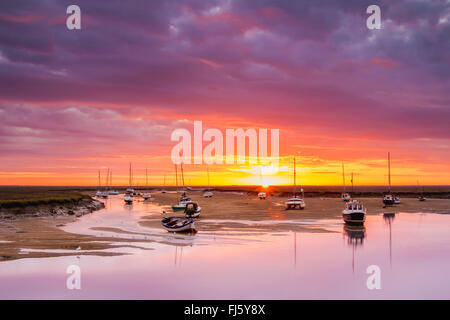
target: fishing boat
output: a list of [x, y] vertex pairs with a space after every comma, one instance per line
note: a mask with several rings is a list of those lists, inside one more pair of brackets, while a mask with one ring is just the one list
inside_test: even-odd
[[186, 217], [191, 218], [195, 218], [199, 216], [201, 212], [201, 207], [195, 202], [192, 201], [187, 203], [184, 211]]
[[345, 175], [344, 167], [344, 163], [342, 163], [342, 167], [343, 181], [343, 187], [344, 189], [342, 194], [341, 195], [341, 199], [345, 202], [347, 202], [351, 200], [351, 196], [350, 194], [346, 192]]
[[394, 205], [395, 201], [395, 197], [392, 195], [391, 190], [391, 183], [390, 164], [390, 152], [388, 152], [388, 192], [384, 194], [383, 199], [383, 203], [385, 206], [389, 206]]
[[165, 217], [167, 218], [163, 218], [161, 222], [163, 227], [168, 231], [171, 232], [184, 232], [188, 231], [195, 230], [194, 221], [192, 218], [174, 217]]
[[366, 216], [366, 209], [361, 202], [360, 202], [356, 200], [352, 200], [354, 201], [347, 202], [345, 207], [343, 211], [342, 210], [343, 218], [344, 222], [349, 225], [360, 225], [364, 224]]
[[124, 202], [127, 204], [132, 204], [134, 200], [133, 196], [130, 194], [126, 194], [124, 197]]
[[294, 158], [294, 183], [293, 196], [286, 201], [285, 204], [285, 208], [286, 210], [295, 209], [299, 209], [301, 210], [305, 208], [305, 203], [303, 199], [303, 188], [301, 188], [302, 196], [297, 195], [296, 190], [296, 165], [295, 156]]
[[213, 197], [213, 193], [210, 190], [210, 181], [209, 170], [207, 169], [208, 186], [207, 192], [206, 190], [203, 194], [204, 199], [205, 198], [209, 198]]

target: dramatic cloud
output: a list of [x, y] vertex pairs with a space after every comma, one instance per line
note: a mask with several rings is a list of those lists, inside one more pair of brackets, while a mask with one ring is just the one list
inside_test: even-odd
[[110, 157], [117, 155], [137, 156], [143, 153], [139, 146], [144, 143], [150, 147], [154, 156], [168, 156], [170, 131], [184, 120], [202, 120], [211, 127], [244, 126], [281, 128], [284, 155], [302, 152], [312, 156], [314, 152], [326, 162], [348, 157], [347, 146], [355, 146], [367, 153], [357, 158], [378, 158], [384, 155], [375, 146], [385, 150], [395, 145], [405, 160], [417, 155], [417, 164], [439, 158], [448, 170], [450, 142], [450, 5], [448, 1], [381, 1], [382, 30], [366, 29], [366, 8], [378, 1], [358, 0], [336, 1], [243, 0], [123, 1], [96, 2], [85, 0], [77, 1], [82, 13], [82, 30], [68, 31], [65, 25], [67, 2], [18, 0], [0, 2], [0, 114], [2, 118], [0, 156], [14, 158], [4, 169], [15, 171], [21, 165], [31, 167], [30, 157], [65, 158], [80, 161], [81, 156]]

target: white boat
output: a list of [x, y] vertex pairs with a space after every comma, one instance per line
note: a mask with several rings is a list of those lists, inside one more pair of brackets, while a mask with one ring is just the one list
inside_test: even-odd
[[168, 218], [163, 218], [161, 222], [163, 227], [168, 231], [171, 232], [184, 232], [188, 231], [195, 230], [194, 220], [192, 218], [172, 217], [166, 217]]
[[265, 200], [267, 198], [267, 194], [264, 192], [259, 192], [258, 194], [258, 198], [261, 200]]
[[300, 210], [304, 209], [306, 205], [303, 199], [303, 188], [301, 188], [302, 195], [300, 198], [300, 196], [296, 194], [296, 160], [294, 156], [294, 186], [293, 195], [292, 197], [287, 199], [285, 203], [285, 208], [286, 210], [295, 209], [300, 209]]
[[213, 193], [211, 191], [207, 191], [203, 193], [203, 197], [208, 198], [209, 198], [213, 197]]
[[388, 152], [388, 192], [385, 194], [384, 195], [382, 200], [384, 205], [387, 206], [388, 206], [401, 203], [401, 201], [399, 197], [395, 197], [391, 192], [391, 177], [390, 158], [390, 152]]
[[187, 202], [186, 205], [184, 212], [186, 217], [191, 218], [195, 218], [199, 216], [201, 212], [201, 207], [195, 202]]
[[144, 200], [147, 200], [151, 198], [151, 194], [149, 193], [143, 193], [143, 195], [142, 196]]
[[116, 190], [109, 190], [108, 193], [110, 195], [117, 195], [120, 193]]
[[164, 188], [163, 190], [162, 188], [161, 193], [167, 193], [167, 192]]
[[132, 204], [134, 200], [133, 196], [129, 194], [128, 194], [124, 196], [124, 199], [125, 203], [130, 204]]
[[97, 198], [98, 197], [101, 197], [102, 195], [102, 191], [98, 190], [96, 193]]
[[361, 225], [365, 222], [366, 214], [366, 209], [361, 202], [356, 201], [358, 200], [354, 200], [347, 203], [346, 204], [345, 209], [342, 211], [343, 217], [344, 222], [349, 225]]
[[285, 202], [286, 208], [286, 210], [293, 209], [303, 209], [305, 208], [305, 204], [304, 200], [300, 197], [299, 196], [295, 196], [290, 198]]
[[105, 191], [101, 192], [101, 197], [105, 199], [108, 198], [108, 191]]

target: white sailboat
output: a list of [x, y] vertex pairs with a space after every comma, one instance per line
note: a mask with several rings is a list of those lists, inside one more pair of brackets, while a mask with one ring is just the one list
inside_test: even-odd
[[132, 173], [131, 162], [129, 165], [129, 188], [126, 189], [126, 193], [124, 197], [124, 199], [125, 203], [130, 204], [132, 204], [134, 200], [133, 196], [134, 192], [134, 190], [132, 187]]
[[[151, 194], [148, 192], [144, 192], [142, 196], [144, 200], [149, 200], [151, 198]], [[148, 171], [146, 167], [146, 187], [148, 190]]]
[[295, 209], [300, 209], [300, 210], [304, 209], [306, 205], [303, 199], [304, 195], [303, 188], [301, 188], [302, 195], [301, 197], [296, 194], [296, 160], [294, 156], [294, 182], [293, 197], [290, 198], [285, 202], [286, 210]]
[[[258, 193], [258, 196], [259, 200], [266, 200], [267, 196], [266, 192], [262, 191]], [[260, 182], [261, 186], [263, 185], [262, 170], [261, 166], [260, 168]]]
[[[119, 193], [118, 191], [114, 189], [111, 189], [108, 191], [109, 195], [118, 195]], [[112, 168], [109, 173], [109, 186], [112, 187]]]
[[398, 204], [401, 202], [399, 197], [395, 197], [391, 192], [391, 177], [390, 156], [390, 152], [388, 152], [388, 191], [383, 197], [383, 202], [385, 206], [389, 206], [394, 204]]
[[341, 199], [345, 202], [347, 202], [351, 200], [351, 198], [350, 194], [346, 192], [345, 175], [344, 167], [344, 163], [342, 163], [343, 182], [343, 187], [344, 189], [342, 194], [341, 195]]
[[166, 184], [166, 174], [164, 174], [164, 179], [163, 190], [162, 188], [161, 193], [165, 193], [168, 191], [165, 190]]
[[203, 197], [208, 198], [209, 198], [213, 197], [213, 193], [210, 190], [210, 179], [209, 170], [207, 167], [207, 174], [208, 184], [208, 188], [206, 192], [204, 192]]
[[101, 187], [101, 174], [99, 169], [98, 171], [98, 189], [96, 193], [97, 198], [98, 197], [101, 197], [102, 193], [101, 189], [100, 191]]
[[108, 198], [108, 188], [109, 172], [109, 167], [108, 169], [106, 178], [105, 189], [103, 192], [102, 190], [101, 197], [105, 199]]

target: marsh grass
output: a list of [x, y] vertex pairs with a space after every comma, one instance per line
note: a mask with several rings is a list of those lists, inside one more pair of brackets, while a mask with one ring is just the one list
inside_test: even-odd
[[36, 205], [64, 204], [76, 202], [82, 199], [89, 199], [89, 196], [76, 191], [34, 187], [5, 187], [0, 189], [0, 208], [9, 208], [22, 207]]

